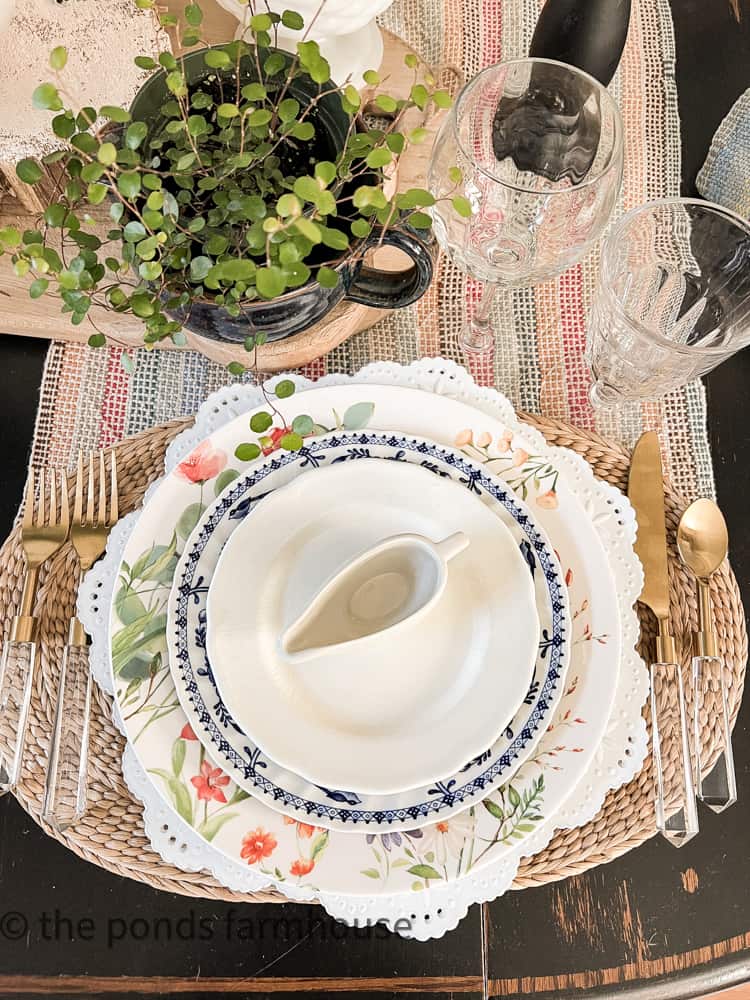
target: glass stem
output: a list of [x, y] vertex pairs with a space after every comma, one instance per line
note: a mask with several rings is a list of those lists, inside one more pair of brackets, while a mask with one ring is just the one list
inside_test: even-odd
[[484, 284], [480, 300], [472, 316], [465, 326], [460, 339], [461, 346], [468, 352], [484, 352], [490, 349], [494, 343], [494, 337], [490, 321], [491, 312], [498, 286], [494, 284]]

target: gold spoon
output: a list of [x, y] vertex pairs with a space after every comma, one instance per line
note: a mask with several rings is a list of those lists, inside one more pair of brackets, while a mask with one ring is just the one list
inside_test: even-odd
[[684, 512], [679, 523], [677, 534], [677, 545], [682, 562], [693, 572], [697, 580], [699, 603], [699, 630], [695, 637], [695, 656], [717, 657], [716, 635], [713, 626], [712, 609], [709, 586], [710, 577], [719, 567], [727, 556], [728, 546], [728, 535], [726, 523], [719, 507], [710, 499], [699, 499], [692, 503]]
[[[698, 589], [698, 631], [694, 636], [694, 656], [692, 662], [693, 703], [694, 779], [697, 796], [715, 812], [721, 812], [737, 800], [737, 792], [723, 664], [718, 658], [718, 645], [714, 628], [709, 584], [710, 578], [726, 558], [728, 549], [728, 535], [726, 523], [718, 506], [710, 499], [699, 499], [690, 505], [682, 515], [677, 532], [677, 545], [682, 562], [696, 575]], [[702, 763], [699, 758], [701, 746], [700, 711], [709, 676], [718, 674], [719, 699], [714, 701], [713, 710], [720, 730], [723, 745], [710, 773], [704, 777]]]

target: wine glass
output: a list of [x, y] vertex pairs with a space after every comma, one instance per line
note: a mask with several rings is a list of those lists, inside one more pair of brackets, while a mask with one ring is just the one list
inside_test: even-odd
[[460, 334], [459, 343], [467, 352], [483, 352], [494, 342], [490, 321], [491, 306], [498, 287], [510, 288], [538, 283], [553, 277], [577, 262], [599, 237], [610, 216], [621, 185], [623, 157], [622, 123], [617, 105], [605, 87], [584, 72], [553, 60], [527, 58], [498, 64], [482, 71], [462, 89], [435, 140], [428, 173], [428, 187], [436, 200], [432, 208], [433, 230], [441, 246], [457, 266], [485, 284], [480, 303]]

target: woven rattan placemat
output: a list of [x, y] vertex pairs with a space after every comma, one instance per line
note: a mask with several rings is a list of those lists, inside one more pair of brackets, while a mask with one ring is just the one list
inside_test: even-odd
[[[152, 849], [143, 829], [141, 804], [129, 793], [120, 769], [124, 740], [111, 721], [111, 700], [95, 686], [92, 707], [89, 811], [80, 823], [62, 835], [46, 829], [78, 855], [109, 870], [158, 888], [187, 895], [232, 900], [282, 901], [280, 893], [266, 891], [242, 898], [203, 873], [187, 873], [165, 863]], [[650, 760], [633, 782], [609, 794], [601, 812], [586, 826], [559, 832], [544, 851], [522, 862], [514, 885], [519, 888], [554, 881], [609, 861], [643, 842], [655, 832]], [[76, 594], [77, 567], [69, 545], [53, 559], [42, 582], [37, 610], [41, 621], [41, 635], [24, 772], [16, 797], [39, 824], [46, 755], [52, 723], [60, 661]], [[125, 440], [116, 446], [122, 514], [137, 508], [149, 483], [161, 474], [166, 446], [191, 421], [177, 420]], [[741, 700], [747, 654], [745, 618], [736, 581], [727, 563], [714, 577], [712, 589], [720, 650], [728, 669], [730, 710], [734, 720]], [[622, 447], [593, 434], [547, 418], [525, 417], [553, 444], [571, 448], [587, 459], [597, 476], [623, 489], [626, 485], [630, 456]], [[24, 565], [16, 528], [0, 551], [0, 612], [6, 632], [19, 601]], [[672, 549], [670, 564], [673, 634], [687, 637], [696, 625], [694, 584]], [[672, 535], [685, 502], [665, 482], [668, 527]], [[709, 700], [703, 720], [703, 740], [711, 749], [715, 742], [715, 721]], [[642, 617], [643, 655], [648, 657], [655, 624], [645, 611]], [[681, 650], [686, 662], [689, 650]]]

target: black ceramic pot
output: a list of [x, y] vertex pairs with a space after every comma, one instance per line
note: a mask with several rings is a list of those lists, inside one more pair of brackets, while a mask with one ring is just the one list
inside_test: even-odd
[[[391, 230], [384, 235], [375, 230], [368, 239], [353, 246], [350, 256], [335, 266], [341, 279], [335, 288], [324, 288], [314, 281], [271, 300], [259, 300], [243, 304], [242, 317], [234, 318], [208, 298], [193, 302], [189, 308], [169, 311], [170, 315], [193, 333], [215, 340], [242, 343], [251, 333], [264, 332], [270, 342], [301, 332], [320, 321], [344, 299], [376, 308], [395, 309], [410, 305], [424, 294], [432, 278], [436, 244], [429, 232], [418, 233], [414, 230]], [[335, 160], [345, 141], [350, 122], [336, 93], [323, 96], [316, 109], [316, 157], [320, 160]], [[163, 123], [161, 107], [172, 97], [165, 84], [166, 73], [161, 71], [150, 77], [133, 100], [130, 110], [133, 120], [147, 122], [153, 135]], [[401, 271], [385, 271], [364, 265], [363, 257], [368, 248], [381, 244], [397, 247], [411, 257], [411, 265]], [[206, 69], [204, 59], [205, 49], [185, 55], [184, 64], [188, 85], [195, 85], [210, 73], [215, 74], [220, 71]], [[289, 93], [304, 106], [318, 93], [318, 86], [307, 79], [295, 79]], [[247, 56], [240, 62], [243, 82], [258, 80], [254, 60]], [[324, 91], [334, 84], [321, 86]]]

